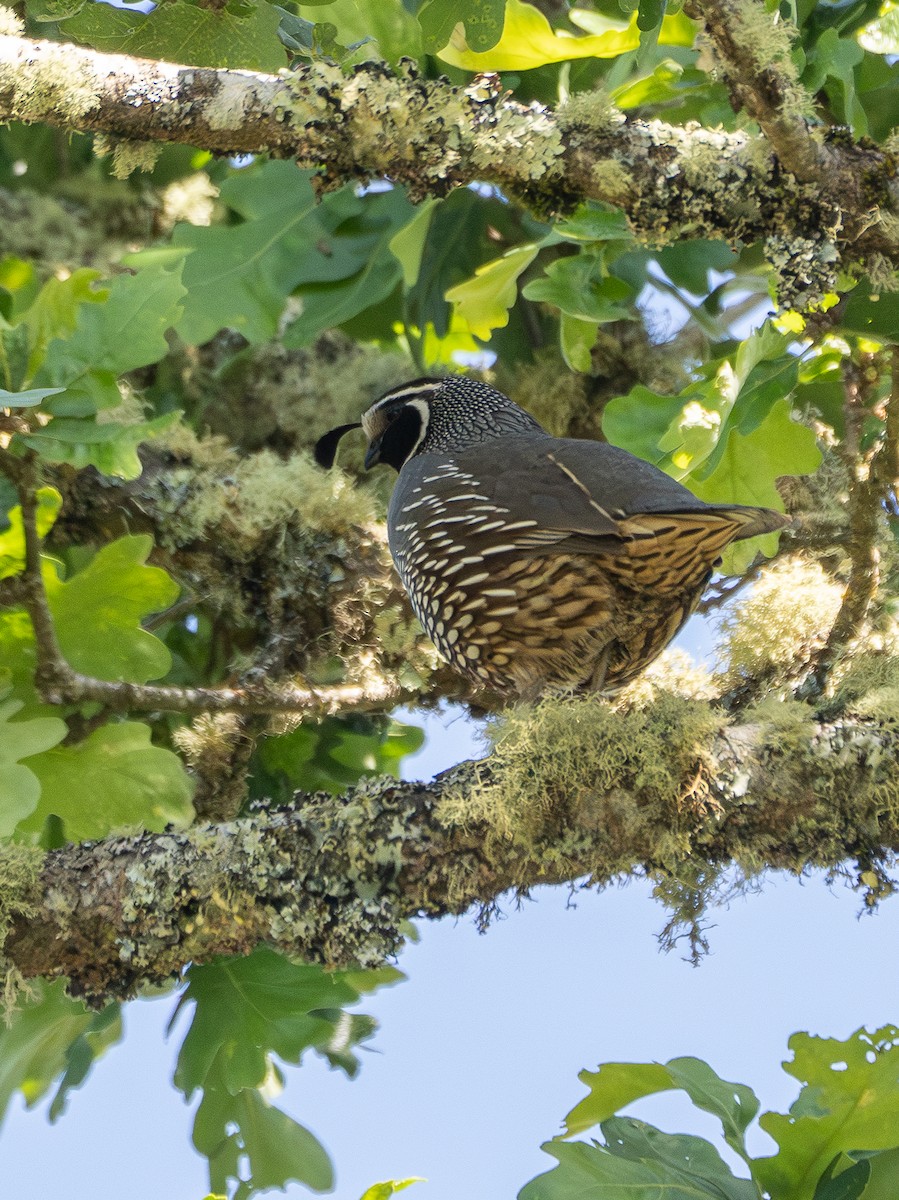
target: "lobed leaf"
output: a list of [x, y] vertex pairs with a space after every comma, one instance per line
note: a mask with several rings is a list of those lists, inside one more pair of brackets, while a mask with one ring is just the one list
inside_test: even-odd
[[40, 798], [33, 812], [18, 826], [23, 832], [40, 833], [50, 816], [62, 822], [66, 839], [74, 841], [104, 837], [114, 830], [136, 827], [161, 832], [169, 823], [184, 827], [194, 814], [191, 802], [193, 784], [177, 754], [151, 743], [152, 729], [143, 723], [127, 722], [102, 726], [77, 744], [56, 747], [31, 759], [29, 766], [40, 783]]
[[506, 0], [505, 19], [501, 38], [491, 48], [480, 52], [468, 42], [457, 26], [448, 43], [436, 56], [453, 66], [477, 72], [522, 71], [549, 64], [584, 58], [614, 58], [639, 46], [640, 35], [635, 18], [623, 28], [619, 25], [592, 36], [563, 36], [553, 29], [546, 17], [536, 8], [522, 0]]

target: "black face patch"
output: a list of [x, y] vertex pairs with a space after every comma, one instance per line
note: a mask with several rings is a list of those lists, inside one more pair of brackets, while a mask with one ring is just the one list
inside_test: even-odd
[[339, 441], [348, 431], [362, 427], [360, 422], [355, 422], [332, 429], [321, 437], [317, 442], [314, 448], [314, 457], [317, 464], [325, 469], [329, 469], [333, 466]]
[[378, 462], [387, 464], [399, 471], [412, 453], [420, 438], [422, 430], [422, 415], [416, 407], [404, 404], [384, 414], [389, 423], [382, 433], [371, 442], [366, 459], [366, 465], [371, 466]]

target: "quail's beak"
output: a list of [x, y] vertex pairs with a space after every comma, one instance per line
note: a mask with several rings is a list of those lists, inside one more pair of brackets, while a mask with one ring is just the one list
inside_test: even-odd
[[381, 437], [378, 437], [369, 444], [364, 461], [364, 466], [367, 471], [380, 462], [381, 441]]

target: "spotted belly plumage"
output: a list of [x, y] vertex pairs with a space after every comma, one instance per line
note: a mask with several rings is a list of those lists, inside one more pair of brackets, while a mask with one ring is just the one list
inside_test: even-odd
[[[729, 521], [695, 522], [692, 539], [683, 537], [684, 529], [652, 516], [633, 521], [624, 546], [615, 543], [609, 554], [538, 553], [542, 537], [535, 519], [515, 520], [510, 510], [492, 500], [476, 477], [447, 461], [405, 492], [397, 489], [389, 520], [392, 554], [416, 615], [443, 657], [475, 684], [528, 699], [547, 690], [588, 689], [612, 693], [627, 683], [661, 652], [694, 609], [722, 545], [733, 537]], [[679, 532], [676, 554], [664, 554], [664, 539]]]
[[[466, 377], [415, 380], [391, 390], [367, 409], [360, 423], [368, 439], [365, 466], [386, 463], [399, 472], [388, 511], [388, 537], [394, 561], [418, 618], [442, 655], [474, 684], [527, 699], [563, 689], [618, 690], [656, 657], [695, 608], [722, 550], [729, 542], [779, 530], [788, 522], [780, 513], [751, 506], [706, 503], [655, 467], [608, 443], [552, 437], [523, 409], [488, 385]], [[354, 423], [325, 433], [315, 448], [320, 465], [331, 466], [339, 439], [358, 425]]]

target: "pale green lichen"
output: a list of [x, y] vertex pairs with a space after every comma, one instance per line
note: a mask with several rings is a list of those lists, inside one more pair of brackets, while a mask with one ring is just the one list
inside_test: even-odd
[[112, 174], [116, 179], [125, 180], [135, 171], [152, 172], [162, 151], [162, 144], [126, 139], [107, 138], [102, 136], [94, 139], [94, 151], [97, 157], [112, 156]]
[[0, 62], [0, 89], [7, 91], [12, 97], [12, 116], [21, 121], [43, 121], [51, 111], [74, 123], [100, 104], [100, 86], [79, 60], [73, 58], [64, 46], [55, 47], [45, 42], [41, 55], [34, 59], [28, 72], [23, 74], [15, 61]]
[[722, 670], [717, 680], [725, 690], [738, 686], [747, 679], [776, 680], [788, 678], [809, 661], [814, 651], [823, 646], [842, 602], [844, 587], [827, 575], [819, 564], [800, 555], [777, 561], [765, 568], [749, 593], [735, 602], [720, 622]]
[[625, 116], [614, 104], [607, 92], [598, 88], [591, 91], [570, 93], [562, 105], [557, 108], [556, 114], [560, 129], [567, 133], [575, 130], [588, 132], [592, 134], [607, 134], [625, 122]]
[[24, 34], [25, 27], [24, 23], [14, 10], [5, 6], [0, 6], [0, 36], [9, 36], [18, 37]]
[[597, 697], [547, 699], [533, 706], [516, 706], [497, 718], [488, 731], [493, 752], [483, 776], [463, 792], [450, 790], [441, 803], [439, 818], [446, 823], [468, 825], [482, 821], [497, 839], [512, 839], [530, 847], [539, 844], [547, 862], [562, 859], [576, 849], [566, 845], [565, 829], [573, 825], [583, 828], [594, 818], [605, 830], [595, 847], [595, 872], [605, 878], [627, 869], [642, 852], [659, 863], [686, 855], [690, 846], [679, 826], [678, 813], [702, 802], [704, 754], [724, 720], [706, 704], [659, 692], [649, 707], [617, 712]]
[[492, 173], [497, 163], [501, 163], [509, 177], [525, 182], [557, 176], [562, 172], [565, 148], [561, 129], [548, 110], [533, 102], [525, 115], [504, 108], [486, 128], [474, 132], [471, 156], [472, 162], [476, 169], [480, 167]]
[[39, 887], [45, 855], [39, 848], [16, 843], [0, 842], [0, 976], [4, 980], [0, 989], [0, 1014], [8, 1026], [23, 993], [27, 993], [28, 987], [17, 968], [3, 956], [3, 944], [14, 917], [33, 917], [39, 909]]
[[592, 168], [592, 176], [599, 195], [611, 203], [626, 198], [633, 188], [633, 172], [619, 160], [610, 158], [596, 163]]

